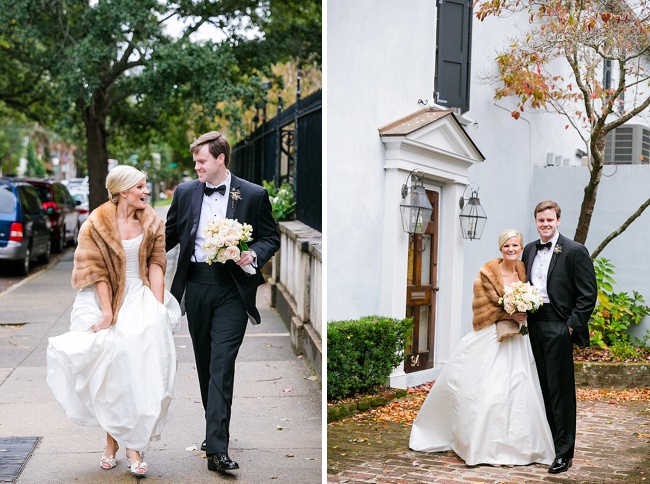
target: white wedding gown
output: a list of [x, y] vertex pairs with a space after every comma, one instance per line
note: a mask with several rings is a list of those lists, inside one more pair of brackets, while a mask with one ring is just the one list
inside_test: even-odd
[[555, 456], [552, 435], [546, 418], [543, 399], [535, 363], [528, 336], [515, 335], [499, 343], [496, 336], [496, 325], [492, 325], [477, 332], [473, 331], [462, 339], [430, 391], [412, 427], [409, 446], [412, 450], [430, 452], [453, 450], [469, 465], [485, 464], [524, 465], [534, 463], [551, 464]]
[[160, 304], [150, 289], [143, 284], [139, 276], [138, 253], [143, 236], [122, 241], [126, 253], [127, 271], [124, 301], [115, 324], [94, 334], [91, 328], [102, 316], [94, 285], [82, 289], [78, 292], [72, 309], [70, 331], [59, 336], [50, 338], [47, 350], [47, 381], [56, 399], [70, 419], [81, 425], [98, 425], [119, 442], [120, 446], [141, 451], [146, 449], [151, 441], [158, 440], [165, 423], [172, 398], [176, 371], [176, 354], [172, 331], [180, 326], [181, 313], [179, 303], [165, 290], [165, 305]]

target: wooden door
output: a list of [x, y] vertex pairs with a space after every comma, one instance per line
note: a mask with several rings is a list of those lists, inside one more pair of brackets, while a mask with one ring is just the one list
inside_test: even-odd
[[435, 326], [436, 301], [438, 288], [437, 283], [438, 278], [437, 269], [438, 240], [439, 198], [439, 192], [425, 190], [433, 209], [431, 218], [423, 235], [410, 235], [408, 260], [406, 316], [413, 318], [413, 331], [410, 344], [407, 346], [404, 367], [406, 373], [432, 368], [434, 360]]

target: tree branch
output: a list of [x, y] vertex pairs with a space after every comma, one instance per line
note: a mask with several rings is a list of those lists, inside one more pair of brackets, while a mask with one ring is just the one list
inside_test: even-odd
[[591, 256], [592, 260], [595, 260], [605, 247], [615, 238], [622, 234], [631, 224], [635, 220], [639, 217], [650, 204], [650, 197], [617, 229], [606, 237], [596, 249], [592, 252]]

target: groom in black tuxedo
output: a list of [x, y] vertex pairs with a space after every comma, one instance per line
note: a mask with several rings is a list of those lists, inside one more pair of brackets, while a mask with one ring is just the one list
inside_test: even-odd
[[[267, 192], [264, 188], [233, 176], [228, 169], [230, 158], [230, 146], [225, 136], [215, 131], [200, 136], [190, 146], [199, 179], [181, 183], [175, 191], [166, 221], [166, 246], [167, 252], [180, 243], [177, 267], [172, 283], [171, 292], [187, 312], [189, 330], [192, 339], [206, 421], [206, 438], [202, 446], [208, 458], [208, 469], [216, 471], [236, 470], [240, 466], [228, 456], [229, 434], [236, 358], [249, 320], [254, 324], [260, 324], [260, 314], [256, 307], [256, 288], [264, 282], [260, 269], [280, 247], [280, 241]], [[205, 226], [213, 217], [217, 219], [234, 219], [251, 225], [253, 241], [249, 243], [249, 251], [242, 251], [240, 260], [208, 265], [202, 246]], [[250, 265], [256, 269], [255, 274], [249, 276], [242, 268]]]
[[526, 268], [528, 281], [536, 287], [545, 302], [536, 312], [528, 315], [528, 324], [531, 344], [536, 363], [548, 421], [554, 441], [555, 459], [548, 471], [554, 474], [567, 471], [571, 466], [574, 453], [576, 430], [576, 401], [573, 356], [573, 342], [582, 348], [589, 345], [588, 323], [597, 299], [597, 286], [593, 264], [587, 249], [582, 245], [561, 235], [557, 230], [560, 222], [561, 210], [558, 204], [552, 201], [543, 201], [536, 206], [534, 213], [537, 229], [540, 235], [540, 240], [526, 244], [522, 258]]

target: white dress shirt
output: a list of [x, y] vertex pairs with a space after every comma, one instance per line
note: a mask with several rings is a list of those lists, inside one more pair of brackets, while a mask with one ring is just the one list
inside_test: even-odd
[[555, 236], [551, 240], [552, 245], [550, 249], [537, 250], [532, 266], [532, 275], [531, 280], [533, 285], [538, 291], [543, 300], [544, 303], [549, 303], [550, 301], [547, 290], [547, 278], [549, 266], [552, 258], [553, 252], [559, 237], [559, 232], [556, 232]]
[[[221, 220], [226, 217], [227, 207], [229, 196], [231, 181], [231, 174], [228, 170], [227, 178], [218, 186], [225, 185], [226, 189], [224, 196], [217, 192], [209, 196], [203, 195], [202, 205], [195, 243], [193, 258], [193, 262], [206, 262], [206, 256], [201, 245], [205, 242], [204, 232], [207, 225], [212, 219]], [[216, 186], [206, 182], [206, 186], [212, 188]]]

